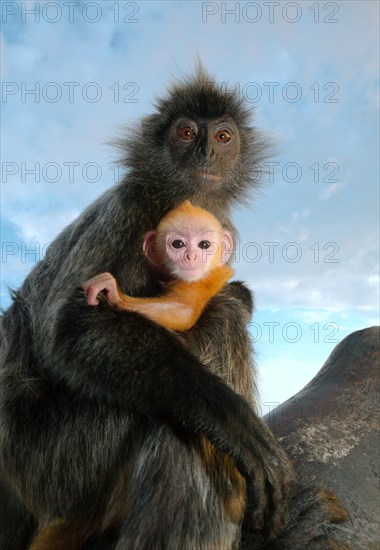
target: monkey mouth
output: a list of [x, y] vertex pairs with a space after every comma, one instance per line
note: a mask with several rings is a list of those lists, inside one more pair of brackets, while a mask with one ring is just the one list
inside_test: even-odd
[[209, 170], [200, 170], [199, 173], [202, 182], [220, 182], [221, 178], [220, 174], [217, 173]]

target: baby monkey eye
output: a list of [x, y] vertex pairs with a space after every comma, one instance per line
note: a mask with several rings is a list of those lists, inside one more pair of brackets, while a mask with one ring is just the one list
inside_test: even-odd
[[189, 125], [186, 125], [179, 129], [179, 134], [180, 138], [184, 141], [189, 141], [193, 140], [196, 136], [196, 132], [193, 127]]
[[198, 247], [201, 249], [207, 249], [211, 246], [209, 241], [205, 240], [199, 242]]
[[221, 129], [223, 130], [219, 130], [215, 135], [215, 138], [217, 142], [222, 143], [227, 143], [231, 138], [231, 134], [228, 130], [224, 129]]
[[181, 239], [177, 239], [173, 241], [171, 245], [173, 248], [178, 249], [182, 248], [186, 246], [184, 242], [185, 241], [179, 240]]

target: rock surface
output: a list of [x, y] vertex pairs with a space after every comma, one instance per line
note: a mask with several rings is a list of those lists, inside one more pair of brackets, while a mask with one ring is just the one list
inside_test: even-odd
[[379, 326], [353, 332], [337, 345], [317, 375], [301, 391], [268, 414], [265, 419], [294, 461], [297, 480], [304, 484], [322, 483], [336, 492], [349, 510], [352, 522], [344, 527], [339, 528], [341, 536], [354, 549], [380, 549], [380, 499], [379, 480], [380, 444], [379, 435], [380, 355]]

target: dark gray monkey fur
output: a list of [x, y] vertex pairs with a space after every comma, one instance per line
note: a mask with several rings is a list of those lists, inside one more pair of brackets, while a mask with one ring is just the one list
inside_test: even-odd
[[[241, 535], [241, 521], [232, 520], [223, 503], [226, 491], [234, 489], [229, 478], [213, 480], [200, 449], [202, 440], [211, 441], [219, 455], [226, 452], [246, 481], [248, 498], [241, 543], [246, 547], [271, 548], [268, 537], [277, 533], [283, 522], [291, 467], [279, 444], [251, 407], [254, 384], [250, 346], [246, 326], [253, 307], [249, 291], [239, 283], [230, 284], [212, 300], [195, 329], [179, 336], [170, 333], [137, 314], [115, 310], [103, 302], [96, 308], [89, 307], [79, 286], [98, 272], [110, 271], [119, 281], [123, 291], [136, 296], [154, 295], [159, 289], [157, 275], [144, 259], [141, 246], [144, 233], [154, 227], [165, 213], [187, 199], [211, 211], [227, 229], [233, 230], [229, 212], [234, 203], [242, 200], [255, 185], [256, 164], [265, 157], [265, 142], [249, 125], [249, 113], [237, 98], [213, 84], [201, 69], [195, 77], [173, 87], [168, 96], [157, 103], [158, 111], [135, 128], [124, 144], [129, 173], [121, 183], [103, 195], [58, 236], [13, 298], [13, 304], [4, 314], [1, 331], [1, 458], [6, 475], [42, 529], [55, 520], [70, 518], [72, 531], [78, 530], [77, 544], [65, 542], [67, 548], [80, 548], [91, 533], [108, 533], [109, 537], [94, 543], [93, 548], [192, 550], [238, 548]], [[207, 142], [207, 124], [228, 115], [237, 123], [240, 139], [238, 158], [224, 162]], [[198, 121], [199, 135], [193, 147], [175, 157], [168, 141], [169, 129], [184, 115]], [[12, 531], [21, 527], [9, 521], [4, 549], [15, 550]], [[215, 168], [222, 178], [209, 178], [206, 172]], [[62, 548], [50, 542], [35, 548]], [[302, 497], [294, 508], [302, 517]], [[317, 548], [335, 548], [332, 541]]]

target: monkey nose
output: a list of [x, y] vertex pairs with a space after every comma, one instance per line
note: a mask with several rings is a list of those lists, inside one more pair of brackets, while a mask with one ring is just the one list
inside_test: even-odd
[[191, 253], [189, 254], [190, 253], [186, 254], [186, 256], [187, 260], [191, 262], [197, 260], [197, 254], [195, 253]]

